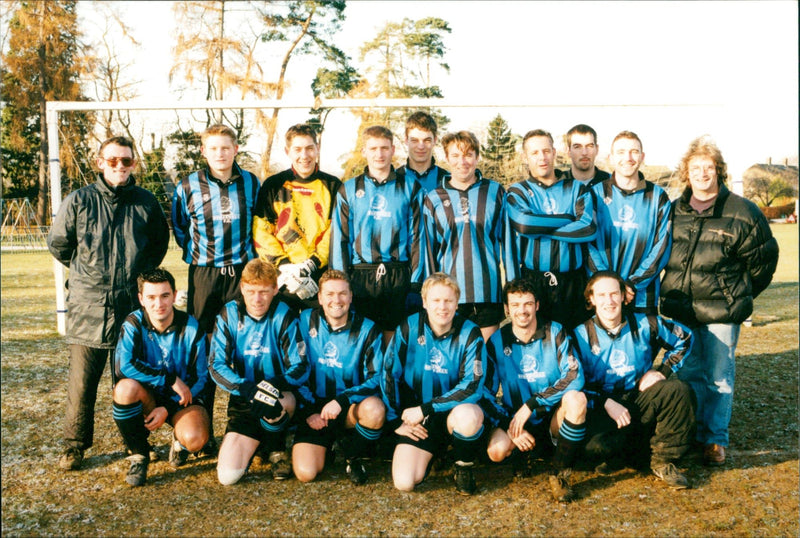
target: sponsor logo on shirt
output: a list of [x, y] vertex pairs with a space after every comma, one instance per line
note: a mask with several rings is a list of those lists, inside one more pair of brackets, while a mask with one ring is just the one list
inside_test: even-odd
[[385, 218], [391, 218], [391, 213], [386, 210], [388, 203], [385, 197], [379, 194], [377, 194], [372, 198], [368, 215], [378, 220]]
[[318, 362], [322, 365], [331, 368], [337, 368], [341, 369], [343, 365], [339, 358], [339, 350], [332, 342], [328, 342], [324, 347], [323, 352], [323, 356], [318, 359]]
[[633, 208], [629, 205], [624, 205], [618, 210], [617, 220], [614, 221], [614, 226], [625, 231], [633, 229], [638, 229], [639, 225], [636, 221], [636, 214]]
[[431, 371], [436, 374], [448, 375], [448, 370], [443, 365], [445, 361], [444, 356], [438, 348], [434, 347], [429, 351], [428, 362], [423, 368], [427, 371]]
[[634, 371], [634, 366], [629, 363], [629, 359], [627, 355], [623, 350], [615, 349], [612, 352], [609, 358], [609, 368], [606, 373], [611, 374], [615, 374], [620, 377], [624, 376], [628, 373]]
[[544, 199], [543, 206], [543, 210], [545, 214], [552, 215], [558, 213], [558, 208], [557, 204], [555, 200], [549, 196]]
[[535, 356], [525, 353], [521, 360], [521, 365], [523, 373], [518, 376], [519, 378], [523, 378], [530, 382], [540, 379], [545, 377], [545, 373], [540, 371], [538, 361]]
[[255, 333], [251, 338], [249, 342], [248, 348], [244, 352], [244, 356], [259, 356], [263, 353], [268, 355], [270, 354], [270, 350], [268, 346], [261, 346], [263, 335], [262, 333]]

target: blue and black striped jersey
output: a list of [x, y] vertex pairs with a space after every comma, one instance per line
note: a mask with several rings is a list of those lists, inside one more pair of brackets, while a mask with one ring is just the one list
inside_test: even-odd
[[159, 332], [152, 326], [144, 309], [138, 309], [127, 316], [122, 326], [114, 355], [115, 377], [132, 379], [177, 403], [181, 398], [171, 388], [176, 378], [180, 378], [190, 389], [194, 399], [201, 394], [208, 380], [207, 346], [204, 332], [199, 330], [197, 320], [184, 312], [175, 309], [172, 324], [163, 332]]
[[581, 183], [572, 179], [566, 179], [557, 171], [558, 181], [550, 187], [532, 178], [511, 185], [508, 189], [506, 199], [507, 226], [505, 244], [505, 257], [506, 277], [510, 281], [521, 276], [521, 268], [544, 272], [549, 271], [566, 272], [584, 268], [584, 246], [594, 239], [596, 232], [594, 203], [590, 193]]
[[367, 175], [367, 170], [362, 174], [345, 182], [340, 189], [333, 215], [329, 264], [331, 268], [349, 273], [353, 266], [364, 263], [373, 264], [392, 262], [409, 262], [412, 282], [421, 284], [424, 261], [420, 259], [422, 248], [421, 218], [422, 190], [418, 183], [396, 174], [393, 168], [387, 180], [379, 184]]
[[523, 404], [533, 410], [528, 422], [538, 425], [559, 403], [567, 390], [582, 390], [584, 383], [584, 374], [569, 335], [558, 322], [550, 322], [538, 327], [529, 343], [522, 342], [514, 335], [511, 324], [507, 324], [493, 334], [487, 344], [486, 398], [495, 403], [500, 386], [502, 386], [501, 406], [497, 406], [501, 412], [503, 427], [507, 428], [510, 420]]
[[636, 294], [634, 306], [641, 308], [657, 308], [660, 286], [660, 274], [669, 259], [672, 238], [669, 217], [671, 206], [667, 193], [660, 187], [644, 179], [640, 172], [640, 187], [630, 193], [618, 187], [613, 176], [604, 182], [596, 184], [592, 189], [593, 197], [597, 205], [597, 237], [588, 246], [589, 256], [587, 267], [590, 274], [602, 270], [614, 270], [635, 289]]
[[382, 349], [382, 334], [379, 328], [370, 320], [351, 311], [346, 325], [336, 330], [332, 330], [321, 308], [306, 309], [300, 314], [299, 329], [305, 343], [310, 366], [309, 385], [315, 401], [324, 403], [337, 398], [345, 413], [349, 404], [359, 403], [369, 396], [380, 396], [380, 379], [383, 358]]
[[677, 322], [668, 320], [660, 316], [637, 313], [627, 313], [616, 335], [604, 328], [594, 317], [574, 329], [575, 345], [584, 369], [585, 381], [585, 391], [590, 400], [598, 401], [602, 405], [605, 399], [614, 395], [620, 395], [635, 389], [642, 376], [653, 367], [653, 363], [661, 349], [665, 350], [661, 365], [657, 368], [666, 378], [679, 369], [692, 348], [692, 333], [688, 328]]
[[409, 181], [413, 180], [420, 184], [423, 190], [423, 195], [431, 192], [442, 185], [443, 178], [450, 173], [435, 164], [435, 159], [432, 158], [430, 167], [422, 174], [410, 167], [408, 162], [397, 170], [397, 174], [406, 177]]
[[443, 186], [429, 193], [424, 200], [423, 213], [426, 253], [425, 258], [426, 276], [438, 271], [449, 274], [457, 281], [461, 290], [459, 303], [500, 303], [502, 284], [501, 266], [503, 255], [502, 243], [504, 231], [504, 203], [505, 191], [499, 183], [484, 178], [476, 171], [477, 181], [464, 191], [458, 190], [450, 185], [449, 176], [445, 178]]
[[478, 325], [456, 314], [451, 330], [442, 336], [436, 337], [427, 320], [425, 311], [407, 317], [397, 329], [384, 354], [384, 371], [381, 380], [381, 387], [387, 408], [387, 421], [395, 420], [407, 408], [421, 406], [425, 416], [435, 412], [445, 412], [462, 403], [477, 403], [481, 397], [484, 372], [486, 367], [486, 353], [483, 339]]
[[252, 237], [253, 211], [260, 184], [258, 177], [242, 169], [234, 162], [232, 179], [226, 184], [212, 177], [208, 169], [199, 170], [182, 179], [176, 187], [172, 203], [172, 217], [173, 230], [177, 244], [183, 249], [183, 259], [187, 264], [214, 267], [242, 264], [255, 257]]
[[307, 402], [311, 401], [311, 393], [305, 385], [309, 374], [309, 366], [305, 344], [300, 335], [296, 313], [281, 301], [274, 298], [267, 312], [261, 319], [255, 319], [247, 314], [244, 302], [234, 301], [227, 303], [217, 317], [209, 354], [209, 369], [211, 377], [218, 386], [236, 396], [241, 396], [241, 385], [246, 382], [257, 383], [265, 379], [281, 390], [294, 390]]

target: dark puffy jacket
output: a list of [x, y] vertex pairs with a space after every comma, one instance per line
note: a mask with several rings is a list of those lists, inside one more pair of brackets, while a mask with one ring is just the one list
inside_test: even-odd
[[67, 342], [97, 348], [111, 349], [115, 346], [119, 327], [129, 313], [139, 307], [136, 279], [140, 272], [157, 267], [166, 255], [170, 235], [165, 215], [153, 194], [135, 185], [133, 178], [124, 186], [113, 189], [99, 175], [96, 183], [74, 191], [63, 201], [48, 236], [48, 247], [54, 257], [69, 268], [67, 308]]
[[778, 257], [778, 245], [764, 216], [754, 203], [730, 192], [723, 184], [714, 205], [699, 215], [689, 204], [692, 189], [687, 188], [678, 200], [673, 204], [672, 217], [673, 246], [661, 285], [661, 313], [688, 325], [716, 323], [742, 323], [753, 311], [753, 299], [768, 286], [776, 269]]

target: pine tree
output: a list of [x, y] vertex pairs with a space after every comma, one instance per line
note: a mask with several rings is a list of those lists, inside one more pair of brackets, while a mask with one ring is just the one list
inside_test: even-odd
[[507, 122], [499, 114], [489, 122], [486, 143], [482, 150], [482, 155], [480, 168], [484, 176], [505, 184], [516, 180], [515, 149], [519, 137], [513, 134]]

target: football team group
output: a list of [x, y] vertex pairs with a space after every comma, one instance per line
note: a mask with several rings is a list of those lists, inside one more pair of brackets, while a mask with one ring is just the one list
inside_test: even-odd
[[[543, 129], [527, 132], [520, 149], [529, 176], [505, 187], [478, 170], [481, 146], [473, 132], [458, 131], [439, 137], [433, 116], [417, 111], [406, 121], [407, 162], [394, 168], [395, 135], [382, 125], [365, 128], [360, 142], [367, 165], [362, 173], [344, 182], [319, 170], [317, 134], [308, 124], [290, 127], [284, 141], [292, 167], [263, 181], [237, 164], [237, 134], [225, 125], [212, 125], [201, 136], [206, 167], [180, 179], [173, 196], [170, 227], [188, 265], [187, 312], [176, 309], [176, 280], [161, 265], [171, 237], [168, 221], [154, 196], [134, 183], [134, 144], [123, 136], [110, 138], [99, 147], [97, 181], [70, 194], [62, 203], [47, 239], [50, 252], [69, 269], [67, 331], [70, 361], [61, 469], [78, 470], [93, 441], [95, 400], [106, 361], [112, 366], [113, 417], [129, 455], [128, 484], [145, 485], [149, 463], [158, 457], [147, 438], [166, 423], [173, 428], [168, 463], [177, 468], [191, 458], [216, 457], [218, 482], [229, 486], [243, 478], [255, 457], [270, 465], [273, 478], [312, 481], [340, 453], [353, 484], [366, 483], [368, 458], [389, 458], [394, 487], [411, 492], [437, 466], [452, 465], [457, 492], [476, 493], [474, 466], [509, 461], [515, 477], [530, 475], [533, 461], [547, 461], [549, 490], [559, 503], [575, 499], [571, 471], [579, 460], [604, 475], [626, 466], [648, 470], [674, 490], [691, 487], [679, 460], [694, 450], [707, 466], [725, 464], [734, 384], [734, 357], [740, 326], [752, 313], [753, 299], [769, 285], [777, 264], [778, 246], [758, 207], [727, 189], [727, 167], [718, 148], [705, 137], [692, 142], [679, 165], [684, 192], [675, 200], [639, 172], [645, 158], [641, 139], [628, 130], [615, 136], [608, 155], [613, 174], [596, 169], [597, 134], [589, 125], [575, 125], [564, 137], [572, 166], [558, 171], [553, 136]], [[212, 421], [216, 388], [229, 393], [226, 429], [218, 447]], [[440, 142], [449, 170], [438, 167], [432, 154]]]

